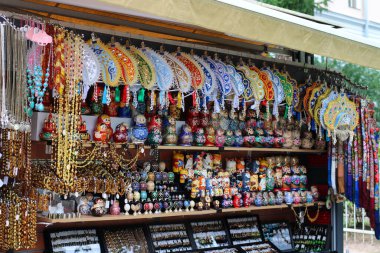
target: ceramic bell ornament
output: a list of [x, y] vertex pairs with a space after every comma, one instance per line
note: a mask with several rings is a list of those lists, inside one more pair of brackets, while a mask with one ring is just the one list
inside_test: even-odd
[[146, 119], [144, 115], [140, 114], [137, 114], [134, 119], [135, 125], [132, 129], [132, 142], [135, 144], [142, 144], [146, 141], [148, 134], [148, 130], [146, 126]]
[[111, 127], [111, 119], [108, 115], [104, 114], [100, 116], [99, 116], [97, 120], [97, 123], [95, 127], [94, 133], [93, 140], [99, 142], [109, 142], [112, 137], [113, 131]]
[[42, 130], [39, 136], [41, 140], [46, 141], [51, 141], [54, 137], [55, 139], [56, 131], [56, 125], [53, 119], [52, 113], [49, 113], [48, 117], [45, 119]]
[[116, 126], [115, 131], [113, 135], [113, 139], [115, 143], [123, 143], [127, 142], [128, 138], [128, 127], [126, 123], [121, 123]]
[[179, 137], [179, 142], [181, 146], [191, 146], [193, 142], [193, 138], [192, 131], [190, 126], [186, 124], [185, 124], [181, 127], [181, 131]]
[[196, 146], [203, 146], [205, 144], [206, 140], [205, 133], [204, 134], [204, 129], [200, 127], [198, 127], [195, 132], [194, 135], [194, 142]]

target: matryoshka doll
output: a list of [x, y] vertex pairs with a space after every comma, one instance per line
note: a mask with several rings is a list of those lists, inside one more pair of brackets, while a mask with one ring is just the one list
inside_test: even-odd
[[175, 119], [173, 120], [179, 120], [180, 118], [180, 110], [177, 106], [176, 104], [171, 104], [169, 107], [169, 115]]
[[229, 124], [229, 129], [233, 131], [237, 131], [235, 130], [239, 129], [239, 124], [237, 112], [235, 110], [231, 110], [229, 114], [229, 119], [230, 117]]
[[179, 142], [181, 146], [191, 146], [193, 142], [193, 137], [191, 128], [188, 124], [184, 124], [181, 128], [181, 130], [179, 138]]
[[235, 138], [234, 137], [233, 132], [232, 130], [228, 130], [226, 131], [225, 142], [225, 146], [233, 146], [235, 142]]
[[94, 141], [103, 142], [109, 142], [112, 136], [113, 131], [111, 127], [111, 120], [109, 116], [104, 114], [100, 116], [99, 116], [97, 120], [97, 122], [94, 133], [94, 138], [93, 136]]
[[281, 190], [282, 186], [282, 178], [283, 174], [282, 167], [284, 158], [282, 156], [278, 156], [275, 158], [275, 162], [276, 164], [274, 168], [275, 174], [275, 191], [277, 191]]
[[294, 191], [298, 191], [300, 188], [300, 170], [299, 161], [297, 157], [292, 157], [291, 160], [291, 170], [293, 174], [291, 177], [291, 190]]
[[243, 138], [244, 142], [243, 140], [243, 146], [248, 147], [252, 147], [255, 143], [254, 129], [251, 127], [247, 127], [245, 130], [245, 134]]
[[224, 130], [220, 128], [216, 131], [215, 144], [218, 147], [223, 147], [225, 143], [225, 139]]
[[148, 135], [148, 131], [146, 125], [146, 120], [145, 116], [141, 114], [137, 114], [134, 119], [135, 124], [132, 129], [132, 142], [136, 144], [143, 144], [146, 140]]
[[115, 101], [115, 91], [113, 88], [110, 93], [111, 102], [107, 105], [106, 105], [104, 109], [104, 113], [110, 116], [111, 117], [116, 117], [118, 115], [118, 111], [119, 103]]
[[234, 142], [233, 146], [237, 147], [241, 147], [243, 144], [244, 140], [242, 135], [242, 131], [239, 129], [235, 131], [234, 136]]
[[281, 118], [277, 121], [275, 121], [275, 127], [273, 132], [274, 138], [274, 142], [273, 147], [276, 148], [281, 148], [283, 145], [285, 141], [284, 137], [283, 136], [284, 132], [283, 129], [285, 125], [286, 124], [284, 119], [282, 118]]
[[292, 159], [288, 156], [286, 156], [284, 160], [284, 164], [282, 167], [282, 191], [290, 191], [291, 187], [292, 177], [291, 179], [291, 174], [290, 159]]
[[205, 135], [206, 139], [205, 146], [215, 146], [215, 130], [213, 126], [211, 125], [210, 125], [206, 127], [206, 133]]
[[39, 136], [41, 140], [47, 141], [51, 141], [55, 136], [56, 128], [56, 124], [54, 123], [52, 113], [49, 113], [48, 117], [45, 119], [42, 130]]
[[303, 134], [304, 136], [301, 141], [301, 147], [304, 149], [310, 149], [314, 146], [314, 142], [313, 135], [311, 131], [305, 131]]
[[200, 124], [199, 117], [199, 112], [195, 107], [191, 107], [187, 113], [186, 122], [190, 127], [192, 132], [195, 132], [197, 128]]
[[307, 174], [306, 176], [307, 171], [306, 167], [302, 165], [300, 165], [299, 167], [300, 173], [300, 177], [299, 175], [300, 181], [300, 190], [306, 190], [307, 186]]
[[284, 132], [283, 136], [284, 138], [284, 142], [283, 147], [286, 148], [292, 148], [293, 144], [293, 139], [294, 141], [293, 137], [292, 128], [292, 124], [288, 124], [285, 131]]
[[176, 132], [176, 121], [174, 117], [173, 116], [169, 116], [167, 119], [168, 125], [166, 126], [164, 140], [164, 145], [172, 146], [177, 144], [178, 138]]
[[123, 143], [127, 142], [128, 138], [128, 127], [126, 123], [121, 123], [116, 126], [115, 131], [113, 135], [114, 142], [119, 143]]
[[209, 121], [210, 115], [208, 112], [204, 111], [202, 111], [201, 113], [200, 111], [199, 118], [199, 126], [203, 128], [205, 128], [209, 125]]
[[195, 132], [194, 135], [194, 142], [196, 146], [203, 146], [205, 144], [206, 140], [205, 133], [204, 134], [204, 129], [200, 127], [198, 127]]
[[110, 214], [113, 215], [120, 215], [120, 205], [118, 200], [115, 200], [113, 204], [111, 205], [110, 210]]
[[150, 131], [154, 128], [157, 128], [161, 130], [162, 126], [162, 120], [160, 116], [158, 115], [153, 115], [155, 116], [151, 117], [148, 125], [148, 131]]
[[161, 130], [159, 128], [155, 127], [150, 130], [147, 138], [149, 146], [150, 145], [160, 145], [162, 142], [162, 137]]
[[210, 125], [215, 129], [219, 128], [219, 114], [217, 113], [213, 113], [211, 114]]
[[218, 127], [224, 130], [225, 131], [227, 130], [230, 124], [230, 121], [228, 117], [228, 112], [225, 110], [221, 110], [219, 116], [219, 123]]
[[274, 177], [275, 175], [273, 170], [274, 164], [275, 159], [273, 157], [269, 157], [268, 160], [268, 167], [266, 171], [266, 190], [269, 191], [273, 191], [273, 190], [275, 186], [275, 179]]
[[295, 126], [292, 132], [293, 142], [292, 150], [293, 149], [299, 149], [301, 145], [301, 141], [300, 134], [301, 136], [300, 128], [298, 124], [295, 124]]

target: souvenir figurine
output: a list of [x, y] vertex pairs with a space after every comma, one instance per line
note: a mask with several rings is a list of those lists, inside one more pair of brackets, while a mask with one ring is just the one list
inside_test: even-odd
[[127, 142], [128, 138], [128, 127], [126, 123], [121, 123], [116, 126], [115, 131], [113, 135], [113, 139], [115, 143], [123, 143]]
[[164, 140], [164, 145], [172, 146], [173, 145], [177, 145], [178, 138], [176, 132], [176, 121], [174, 117], [170, 116], [168, 117], [167, 118], [167, 123], [165, 131]]
[[223, 147], [225, 143], [225, 139], [224, 130], [220, 128], [216, 131], [215, 144], [218, 147]]
[[244, 192], [243, 197], [243, 203], [244, 207], [249, 207], [251, 203], [250, 202], [250, 193], [248, 192]]
[[296, 191], [294, 192], [293, 193], [293, 203], [296, 204], [300, 204], [301, 202], [301, 198], [300, 194]]
[[121, 101], [117, 110], [117, 116], [123, 118], [131, 118], [132, 114], [130, 106], [122, 102]]
[[221, 110], [219, 116], [219, 124], [217, 128], [221, 128], [223, 131], [224, 129], [223, 133], [229, 128], [230, 122], [229, 118], [228, 117], [228, 112], [225, 110]]
[[273, 192], [269, 192], [268, 196], [269, 194], [269, 198], [268, 203], [270, 205], [275, 205], [276, 204], [276, 200], [275, 196]]
[[196, 130], [196, 132], [194, 134], [194, 142], [196, 146], [203, 146], [205, 144], [206, 140], [205, 133], [204, 134], [204, 129], [200, 127], [199, 126]]
[[300, 182], [300, 190], [306, 190], [307, 184], [307, 174], [306, 176], [307, 171], [306, 167], [302, 165], [300, 167], [299, 165], [300, 174], [300, 178], [299, 176]]
[[241, 196], [242, 195], [238, 194], [234, 196], [233, 199], [233, 204], [234, 208], [238, 208], [241, 207], [241, 201], [242, 203]]
[[190, 202], [190, 211], [194, 211], [195, 203], [192, 199]]
[[269, 203], [269, 197], [268, 192], [263, 192], [262, 205], [263, 206], [267, 206]]
[[286, 204], [289, 205], [293, 204], [293, 196], [292, 192], [285, 192], [285, 194], [284, 199]]
[[56, 125], [53, 119], [52, 113], [49, 113], [48, 117], [45, 119], [42, 130], [39, 136], [41, 140], [46, 141], [51, 141], [56, 135]]
[[[182, 170], [184, 169], [184, 159], [185, 157], [183, 153], [174, 151], [173, 154], [173, 165], [172, 170], [174, 173], [178, 173]], [[170, 174], [169, 176], [169, 182], [170, 180]]]
[[119, 103], [115, 101], [115, 91], [113, 88], [110, 93], [111, 102], [107, 105], [105, 105], [104, 112], [106, 114], [111, 117], [116, 117], [118, 113], [117, 108], [118, 110], [119, 104]]
[[268, 168], [266, 171], [266, 190], [269, 191], [273, 191], [275, 185], [275, 181], [273, 169], [272, 168]]
[[291, 160], [290, 159], [289, 157], [285, 157], [285, 163], [283, 167], [282, 165], [282, 175], [283, 173], [282, 180], [282, 191], [290, 191], [291, 187], [292, 178], [291, 177], [291, 169], [287, 160]]
[[283, 199], [284, 197], [282, 192], [280, 191], [278, 191], [276, 197], [276, 203], [277, 205], [281, 205], [283, 203], [284, 199]]
[[287, 129], [284, 132], [283, 136], [285, 141], [283, 145], [284, 148], [292, 148], [294, 140], [293, 138], [293, 134], [291, 129], [291, 125], [288, 125]]
[[226, 171], [227, 171], [231, 174], [232, 174], [236, 172], [236, 160], [234, 159], [227, 159], [226, 162]]
[[134, 119], [135, 124], [132, 129], [132, 142], [135, 144], [143, 144], [146, 140], [148, 135], [148, 131], [146, 125], [146, 119], [144, 115], [140, 114], [138, 114]]
[[181, 131], [179, 137], [179, 142], [181, 146], [191, 146], [193, 142], [192, 129], [189, 125], [185, 124], [181, 127]]
[[113, 204], [111, 205], [110, 210], [110, 214], [113, 215], [120, 215], [120, 205], [118, 200], [115, 200]]
[[154, 191], [155, 185], [153, 181], [148, 181], [147, 184], [147, 189], [149, 193], [150, 191], [150, 193]]
[[95, 216], [100, 217], [107, 213], [105, 206], [104, 200], [101, 198], [99, 198], [95, 200], [95, 204], [92, 206], [91, 211], [92, 215]]
[[84, 142], [86, 141], [90, 141], [90, 135], [87, 130], [86, 122], [82, 120], [82, 117], [80, 117], [80, 123], [78, 131], [79, 132], [79, 136], [80, 140]]
[[211, 147], [209, 146], [215, 146], [215, 130], [213, 126], [210, 125], [206, 127], [206, 130], [205, 139], [206, 137], [205, 146]]
[[318, 201], [319, 197], [319, 194], [318, 190], [316, 186], [311, 186], [311, 193], [313, 197], [313, 199], [315, 202]]
[[312, 134], [312, 132], [308, 131], [306, 132], [304, 132], [304, 136], [301, 141], [301, 147], [304, 149], [311, 149], [314, 145], [314, 140]]
[[266, 176], [265, 174], [261, 174], [260, 176], [259, 174], [259, 186], [258, 190], [261, 191], [266, 191]]
[[212, 113], [211, 115], [210, 126], [214, 129], [218, 129], [219, 127], [220, 122], [219, 119], [219, 114], [217, 113]]
[[159, 128], [155, 127], [149, 131], [147, 139], [149, 145], [160, 145], [162, 143], [162, 139], [161, 130]]
[[131, 208], [131, 205], [128, 203], [127, 203], [124, 205], [125, 215], [129, 215], [129, 212]]
[[220, 208], [220, 201], [219, 200], [215, 200], [214, 199], [213, 204], [214, 209], [219, 210]]
[[232, 130], [228, 130], [226, 131], [225, 142], [225, 146], [233, 146], [235, 142], [235, 138], [234, 137], [233, 132]]
[[256, 196], [255, 199], [255, 206], [262, 206], [263, 199], [262, 194], [260, 191]]
[[242, 131], [239, 129], [235, 131], [234, 136], [234, 142], [233, 146], [237, 147], [241, 147], [243, 144], [244, 140], [242, 135]]
[[316, 150], [325, 150], [326, 148], [326, 140], [325, 142], [324, 138], [320, 137], [320, 138], [317, 139], [319, 140], [316, 140], [314, 147]]
[[307, 202], [307, 201], [306, 197], [307, 193], [306, 191], [299, 191], [299, 194], [301, 198], [301, 203], [303, 203], [303, 204]]
[[200, 111], [199, 118], [199, 126], [203, 128], [206, 128], [209, 124], [209, 120], [210, 114], [208, 112], [202, 111], [201, 113]]
[[243, 138], [243, 146], [247, 147], [251, 147], [255, 145], [256, 139], [255, 141], [254, 131], [252, 127], [247, 127], [245, 130], [245, 136]]
[[94, 138], [93, 136], [94, 141], [101, 142], [109, 142], [112, 137], [113, 131], [111, 127], [111, 120], [109, 116], [104, 114], [98, 117], [96, 126], [94, 132]]
[[292, 133], [293, 141], [292, 149], [299, 149], [301, 145], [300, 130], [299, 126], [297, 125], [296, 125]]
[[148, 131], [150, 131], [154, 128], [157, 128], [161, 130], [162, 126], [162, 120], [160, 116], [158, 115], [153, 115], [155, 116], [151, 117], [148, 125]]
[[78, 213], [82, 214], [83, 215], [87, 215], [91, 214], [91, 212], [90, 205], [88, 200], [85, 196], [81, 196], [83, 197], [80, 197], [79, 202], [77, 209]]
[[187, 113], [186, 122], [191, 129], [191, 132], [195, 132], [196, 130], [200, 125], [199, 115], [199, 111], [194, 107], [191, 107], [188, 111]]
[[314, 201], [314, 199], [312, 193], [309, 191], [307, 191], [306, 194], [306, 203], [313, 203]]

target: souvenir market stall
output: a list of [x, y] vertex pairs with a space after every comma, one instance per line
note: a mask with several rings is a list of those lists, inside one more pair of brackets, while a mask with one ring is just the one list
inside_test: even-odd
[[[307, 64], [281, 60], [249, 54], [224, 45], [205, 45], [205, 41], [178, 42], [178, 38], [166, 37], [157, 41], [156, 34], [140, 36], [101, 28], [95, 29], [79, 21], [80, 25], [68, 22], [69, 15], [46, 19], [42, 13], [27, 17], [17, 8], [2, 13], [0, 29], [1, 152], [0, 163], [0, 249], [33, 252], [309, 252], [339, 252], [338, 205], [347, 198], [366, 211], [376, 232], [378, 227], [378, 130], [374, 116], [375, 105], [357, 92], [364, 86], [353, 83], [338, 73]], [[286, 49], [265, 45], [264, 49], [287, 53]], [[33, 6], [24, 3], [32, 14]]]

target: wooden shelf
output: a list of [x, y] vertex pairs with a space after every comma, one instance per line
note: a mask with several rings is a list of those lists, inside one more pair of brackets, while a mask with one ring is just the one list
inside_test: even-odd
[[[159, 219], [166, 218], [177, 217], [175, 218], [182, 217], [194, 216], [203, 218], [205, 216], [223, 213], [240, 213], [260, 211], [264, 210], [283, 209], [290, 208], [285, 204], [280, 205], [268, 206], [264, 206], [258, 207], [256, 206], [236, 208], [232, 208], [217, 210], [213, 209], [200, 211], [189, 211], [173, 212], [153, 214], [127, 215], [105, 215], [101, 217], [97, 217], [84, 215], [78, 218], [64, 219], [53, 219], [39, 216], [38, 219], [39, 222], [43, 222], [55, 224], [62, 223], [68, 224], [69, 223], [94, 222], [118, 221], [133, 220]], [[311, 207], [315, 205], [315, 203], [310, 204], [302, 204], [292, 205], [295, 207], [302, 207], [306, 206]], [[326, 204], [323, 202], [317, 202], [319, 206], [323, 206]]]
[[[176, 145], [174, 146], [161, 145], [157, 146], [157, 150], [172, 150], [205, 151], [218, 151], [222, 152], [225, 151], [248, 152], [260, 152], [283, 153], [300, 153], [319, 154], [326, 153], [326, 150], [301, 149], [296, 149], [274, 148], [262, 148], [240, 147], [219, 147], [211, 146], [213, 147], [203, 146], [182, 146]], [[83, 142], [82, 145], [85, 148], [89, 148], [95, 145], [101, 145], [102, 148], [107, 148], [111, 145], [113, 145], [117, 148], [122, 148], [126, 143], [115, 143], [107, 144], [109, 143], [100, 144], [92, 141], [90, 142]], [[138, 147], [139, 145], [128, 143], [128, 148], [132, 149]], [[151, 146], [145, 145], [143, 149], [151, 149]], [[39, 141], [34, 141], [35, 143]]]

